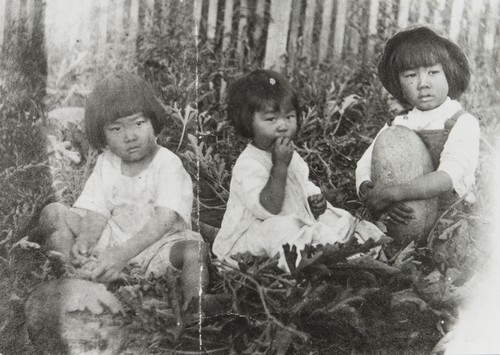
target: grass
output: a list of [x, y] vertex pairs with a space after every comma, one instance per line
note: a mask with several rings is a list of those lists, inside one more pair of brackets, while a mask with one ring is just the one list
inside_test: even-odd
[[[329, 253], [339, 262], [312, 261], [309, 270], [324, 270], [316, 277], [300, 275], [283, 275], [276, 270], [275, 260], [240, 255], [240, 268], [226, 273], [212, 272], [211, 291], [233, 296], [232, 314], [205, 320], [202, 329], [205, 341], [218, 343], [216, 331], [231, 335], [231, 346], [234, 352], [281, 352], [350, 353], [354, 349], [361, 353], [411, 353], [428, 352], [453, 325], [462, 300], [453, 298], [453, 294], [478, 272], [489, 255], [483, 243], [487, 232], [491, 199], [493, 146], [499, 131], [497, 102], [500, 90], [479, 90], [484, 85], [498, 89], [498, 68], [479, 67], [463, 100], [470, 111], [481, 119], [482, 138], [475, 207], [462, 217], [462, 224], [445, 221], [436, 228], [437, 235], [454, 235], [453, 242], [441, 253], [411, 248], [407, 250], [415, 262], [404, 262], [398, 257], [391, 264], [401, 270], [396, 277], [377, 265], [371, 265], [360, 272], [345, 260], [346, 252], [358, 251], [359, 247]], [[6, 354], [25, 354], [31, 351], [22, 332], [22, 303], [32, 289], [45, 280], [56, 277], [56, 273], [41, 250], [32, 248], [23, 238], [35, 235], [38, 216], [42, 207], [51, 201], [58, 200], [71, 204], [79, 194], [93, 162], [80, 128], [73, 125], [62, 132], [63, 138], [69, 140], [80, 150], [83, 160], [80, 164], [54, 160], [45, 151], [47, 126], [45, 109], [68, 103], [81, 104], [91, 79], [101, 71], [120, 67], [120, 57], [111, 55], [105, 67], [96, 69], [81, 59], [78, 52], [67, 58], [74, 58], [50, 70], [58, 73], [48, 85], [49, 99], [42, 100], [44, 87], [29, 82], [39, 57], [38, 53], [26, 51], [16, 65], [3, 62], [0, 92], [0, 182], [0, 352]], [[220, 91], [220, 86], [248, 68], [230, 60], [221, 65], [222, 56], [201, 45], [197, 83], [193, 74], [195, 52], [188, 35], [180, 30], [172, 34], [176, 40], [174, 45], [158, 34], [143, 39], [137, 65], [130, 66], [149, 80], [158, 91], [169, 114], [169, 122], [159, 141], [180, 156], [196, 184], [197, 197], [194, 214], [199, 214], [202, 221], [216, 226], [220, 223], [228, 196], [231, 168], [247, 142], [237, 137], [226, 121], [224, 99]], [[361, 66], [356, 70], [330, 63], [310, 67], [299, 60], [287, 74], [298, 93], [303, 106], [304, 124], [295, 141], [298, 150], [311, 168], [311, 180], [321, 186], [331, 203], [357, 215], [371, 218], [357, 198], [354, 189], [354, 171], [356, 162], [390, 114], [388, 104], [381, 92], [373, 66]], [[169, 289], [165, 280], [147, 280], [139, 279], [133, 289], [118, 289], [133, 316], [129, 325], [135, 333], [152, 339], [148, 352], [157, 353], [175, 345], [172, 337], [165, 334], [165, 325], [174, 322], [176, 316], [163, 310], [170, 305], [164, 298]], [[197, 335], [198, 327], [184, 329], [185, 340]], [[191, 49], [180, 55], [179, 51], [185, 44]], [[310, 250], [312, 257], [326, 251]]]

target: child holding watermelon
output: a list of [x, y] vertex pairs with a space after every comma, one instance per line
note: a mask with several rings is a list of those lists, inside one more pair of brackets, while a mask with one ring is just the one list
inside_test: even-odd
[[[445, 211], [456, 199], [462, 199], [469, 203], [474, 201], [472, 190], [475, 184], [475, 173], [478, 162], [480, 133], [477, 119], [463, 110], [462, 106], [457, 100], [466, 89], [470, 78], [470, 71], [466, 56], [457, 45], [426, 27], [416, 27], [399, 32], [388, 41], [378, 67], [378, 75], [386, 90], [403, 104], [410, 107], [409, 111], [397, 116], [382, 128], [374, 142], [366, 151], [358, 162], [356, 172], [356, 187], [360, 197], [371, 210], [376, 213], [387, 212], [389, 225], [407, 225], [415, 218], [414, 209], [409, 206], [409, 201], [439, 199], [439, 212]], [[403, 126], [414, 132], [423, 143], [430, 156], [431, 170], [409, 181], [401, 181], [390, 185], [375, 182], [372, 175], [378, 162], [372, 161], [373, 151], [378, 139], [389, 130], [391, 126]], [[409, 156], [418, 149], [408, 142], [397, 149], [396, 154]], [[391, 149], [386, 149], [386, 155], [380, 159], [393, 159]], [[432, 217], [431, 224], [436, 220]]]

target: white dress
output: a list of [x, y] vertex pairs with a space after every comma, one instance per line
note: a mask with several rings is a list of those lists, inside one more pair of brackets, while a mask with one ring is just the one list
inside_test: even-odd
[[94, 249], [95, 254], [124, 242], [140, 231], [153, 214], [155, 206], [168, 208], [178, 213], [183, 220], [172, 227], [166, 235], [131, 260], [129, 264], [140, 267], [147, 273], [162, 274], [170, 263], [169, 258], [170, 248], [177, 242], [181, 240], [200, 240], [200, 236], [190, 230], [193, 196], [191, 179], [177, 156], [165, 148], [161, 147], [146, 169], [132, 177], [126, 176], [121, 173], [121, 159], [109, 151], [105, 151], [98, 157], [96, 165], [81, 194], [73, 206], [73, 210], [81, 215], [83, 210], [89, 210], [103, 215], [107, 220], [107, 224]]
[[250, 143], [237, 159], [233, 169], [228, 204], [221, 226], [213, 245], [213, 251], [218, 258], [234, 265], [235, 261], [230, 257], [235, 254], [248, 252], [257, 256], [273, 256], [280, 253], [279, 267], [288, 270], [284, 257], [282, 247], [286, 243], [297, 246], [298, 251], [303, 249], [306, 244], [321, 244], [343, 242], [353, 233], [361, 240], [373, 239], [378, 240], [383, 234], [377, 227], [366, 221], [362, 221], [354, 217], [347, 211], [333, 207], [328, 203], [326, 212], [316, 220], [311, 211], [307, 200], [308, 196], [320, 193], [320, 189], [309, 180], [309, 170], [304, 160], [295, 151], [289, 165], [282, 211], [277, 215], [273, 215], [260, 204], [260, 194], [269, 179], [272, 166], [271, 153], [258, 149]]

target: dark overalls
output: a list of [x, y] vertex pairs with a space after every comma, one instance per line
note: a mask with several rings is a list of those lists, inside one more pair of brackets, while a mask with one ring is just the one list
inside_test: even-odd
[[[444, 129], [426, 130], [416, 130], [414, 131], [422, 140], [430, 154], [434, 169], [434, 172], [439, 167], [441, 154], [450, 132], [456, 123], [459, 117], [467, 111], [463, 110], [459, 110], [451, 117], [445, 121]], [[439, 196], [439, 216], [442, 213], [458, 199], [458, 194], [454, 191], [450, 191]]]
[[[433, 166], [435, 171], [439, 167], [441, 154], [451, 131], [457, 121], [466, 111], [460, 110], [445, 121], [444, 128], [435, 130], [415, 130], [414, 132], [420, 137], [430, 154]], [[418, 244], [421, 248], [426, 245], [432, 249], [434, 253], [440, 254], [440, 258], [448, 260], [453, 260], [460, 257], [457, 253], [455, 243], [463, 243], [462, 237], [455, 241], [456, 237], [446, 241], [438, 240], [437, 236], [441, 235], [443, 226], [435, 226], [428, 236], [424, 236], [419, 240]], [[438, 207], [438, 217], [450, 208], [450, 206], [459, 200], [458, 194], [453, 190], [448, 192], [444, 193], [439, 196]], [[449, 216], [454, 220], [461, 215], [460, 211], [463, 211], [465, 205], [460, 203], [451, 210], [453, 216]]]
[[[460, 200], [458, 194], [453, 190], [439, 195], [438, 215], [440, 218], [446, 211], [446, 218], [436, 222], [428, 236], [424, 236], [417, 242], [418, 248], [425, 247], [419, 254], [420, 256], [425, 255], [433, 260], [435, 264], [441, 267], [462, 267], [465, 261], [470, 259], [470, 247], [474, 240], [468, 221], [463, 219], [467, 206], [464, 202]], [[421, 139], [429, 152], [435, 170], [439, 167], [441, 154], [451, 131], [455, 125], [457, 121], [466, 111], [460, 110], [445, 121], [444, 128], [436, 130], [416, 130], [414, 131]], [[454, 228], [451, 233], [444, 234], [445, 229]], [[454, 208], [449, 208], [454, 204]]]
[[[452, 129], [456, 123], [459, 117], [463, 115], [466, 111], [462, 110], [458, 110], [452, 117], [445, 121], [444, 129], [432, 130], [416, 130], [415, 133], [421, 138], [430, 154], [434, 169], [435, 172], [439, 166], [441, 153]], [[439, 195], [439, 205], [438, 209], [439, 215], [441, 214], [449, 207], [458, 200], [458, 194], [453, 190]]]

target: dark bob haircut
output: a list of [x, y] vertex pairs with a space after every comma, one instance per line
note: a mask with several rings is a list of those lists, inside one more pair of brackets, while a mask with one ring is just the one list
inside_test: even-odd
[[277, 111], [289, 101], [296, 113], [297, 119], [297, 125], [299, 129], [301, 121], [299, 102], [295, 91], [285, 77], [278, 73], [270, 70], [255, 70], [237, 79], [229, 86], [228, 93], [228, 101], [227, 116], [234, 126], [237, 133], [247, 138], [253, 138], [254, 133], [252, 127], [252, 123], [255, 112], [263, 111], [271, 107]]
[[384, 87], [397, 99], [403, 104], [407, 104], [402, 92], [399, 80], [399, 73], [406, 70], [432, 66], [437, 64], [441, 64], [447, 80], [448, 81], [449, 91], [448, 95], [453, 99], [458, 99], [468, 86], [471, 75], [467, 58], [461, 48], [449, 40], [440, 36], [428, 27], [416, 27], [399, 32], [390, 39], [386, 44], [384, 52], [378, 64], [378, 71], [379, 77]]
[[114, 73], [105, 77], [97, 82], [87, 99], [85, 107], [85, 132], [92, 147], [99, 150], [107, 146], [104, 131], [105, 126], [115, 121], [120, 118], [136, 114], [141, 113], [151, 121], [155, 134], [159, 134], [164, 126], [166, 121], [166, 112], [155, 96], [154, 92], [147, 82], [143, 79], [135, 75], [127, 73]]

